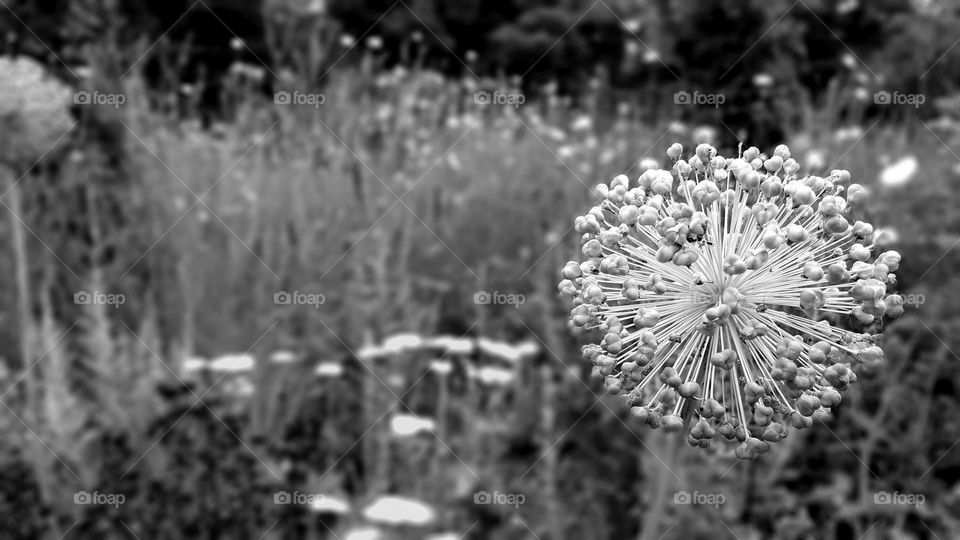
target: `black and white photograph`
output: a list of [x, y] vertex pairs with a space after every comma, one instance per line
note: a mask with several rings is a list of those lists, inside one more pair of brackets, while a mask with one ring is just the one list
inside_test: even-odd
[[960, 540], [960, 285], [960, 127], [960, 1], [936, 0], [0, 0], [0, 515], [0, 540]]

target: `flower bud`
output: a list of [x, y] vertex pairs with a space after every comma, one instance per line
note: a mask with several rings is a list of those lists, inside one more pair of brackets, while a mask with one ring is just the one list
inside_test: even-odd
[[767, 172], [771, 173], [775, 173], [780, 170], [783, 164], [783, 158], [776, 155], [763, 162], [763, 165]]
[[685, 398], [689, 398], [693, 397], [700, 392], [701, 389], [699, 384], [695, 382], [688, 381], [680, 385], [677, 390], [680, 395]]
[[682, 145], [678, 143], [674, 143], [668, 148], [666, 153], [671, 160], [675, 161], [679, 160], [682, 153], [683, 149]]

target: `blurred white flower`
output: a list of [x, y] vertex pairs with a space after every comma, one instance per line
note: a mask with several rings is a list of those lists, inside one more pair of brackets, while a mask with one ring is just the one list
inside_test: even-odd
[[854, 126], [839, 127], [834, 134], [834, 140], [837, 142], [849, 142], [858, 139], [863, 135], [863, 131], [862, 127], [854, 125]]
[[890, 187], [900, 187], [910, 182], [915, 176], [919, 169], [919, 163], [916, 157], [911, 154], [888, 165], [881, 171], [879, 179], [881, 184]]
[[660, 57], [657, 52], [649, 48], [647, 48], [643, 55], [642, 59], [644, 63], [650, 64], [655, 63], [660, 61]]
[[539, 347], [533, 342], [529, 341], [523, 342], [517, 345], [481, 337], [477, 341], [477, 345], [479, 350], [484, 353], [507, 361], [513, 363], [518, 362], [526, 357], [534, 355], [539, 351]]
[[825, 151], [818, 149], [811, 149], [806, 154], [804, 158], [804, 164], [811, 170], [820, 170], [826, 167], [826, 162]]
[[482, 383], [493, 386], [505, 386], [510, 384], [515, 378], [515, 374], [513, 370], [499, 367], [489, 366], [485, 366], [478, 369], [469, 370], [468, 375]]
[[630, 33], [635, 34], [641, 30], [642, 25], [642, 21], [638, 18], [631, 18], [623, 22], [624, 26]]
[[383, 540], [384, 536], [380, 530], [374, 527], [358, 527], [347, 531], [343, 536], [343, 540]]
[[209, 367], [209, 361], [203, 357], [191, 356], [185, 359], [182, 366], [182, 371], [185, 373], [195, 373]]
[[296, 362], [298, 358], [297, 354], [291, 351], [287, 350], [280, 350], [272, 352], [268, 360], [272, 363], [277, 364], [290, 364]]
[[383, 40], [380, 36], [374, 35], [367, 38], [366, 43], [368, 47], [372, 50], [380, 50], [383, 46]]
[[337, 378], [342, 376], [344, 372], [343, 366], [340, 362], [332, 361], [326, 361], [318, 364], [314, 370], [314, 374], [319, 377], [326, 378]]
[[570, 145], [564, 145], [559, 147], [557, 151], [557, 156], [561, 159], [567, 159], [574, 156], [576, 150]]
[[593, 127], [593, 120], [589, 115], [583, 114], [577, 116], [571, 124], [571, 129], [575, 132], [590, 131]]
[[434, 521], [436, 517], [436, 512], [432, 507], [421, 501], [407, 497], [395, 496], [380, 496], [364, 509], [363, 514], [366, 519], [375, 522], [396, 525], [426, 525]]
[[349, 513], [351, 508], [348, 501], [336, 497], [328, 496], [322, 496], [318, 497], [314, 497], [308, 506], [312, 511], [317, 512], [339, 514], [345, 514]]
[[651, 169], [659, 169], [659, 162], [655, 159], [647, 157], [648, 158], [642, 158], [639, 162], [639, 168], [641, 172]]
[[248, 372], [253, 370], [255, 365], [255, 360], [250, 354], [229, 354], [220, 356], [212, 360], [209, 367], [212, 371], [226, 373], [233, 373]]
[[899, 234], [897, 230], [891, 227], [879, 227], [874, 230], [874, 234], [873, 236], [875, 244], [880, 247], [886, 247], [895, 244], [899, 241]]
[[447, 532], [443, 533], [440, 533], [427, 536], [424, 540], [461, 540], [462, 536], [460, 534], [453, 532]]
[[235, 36], [229, 40], [229, 46], [233, 51], [238, 51], [246, 47], [245, 42], [240, 38]]
[[391, 420], [391, 431], [394, 436], [401, 437], [406, 437], [415, 435], [419, 433], [432, 432], [436, 429], [436, 424], [434, 420], [429, 418], [424, 418], [409, 414], [395, 414]]
[[717, 138], [717, 131], [715, 127], [704, 125], [693, 128], [692, 137], [695, 144], [711, 144], [715, 142]]
[[771, 75], [767, 73], [762, 72], [754, 75], [752, 79], [753, 84], [758, 87], [763, 88], [767, 88], [773, 85], [774, 79]]
[[844, 66], [849, 69], [856, 69], [858, 62], [856, 58], [852, 53], [846, 52], [841, 57], [841, 61]]
[[248, 397], [253, 395], [256, 389], [254, 383], [246, 376], [240, 376], [224, 382], [224, 391], [228, 394], [237, 397]]
[[854, 89], [854, 97], [857, 101], [866, 102], [870, 101], [873, 97], [867, 88], [859, 86]]
[[349, 48], [354, 46], [356, 42], [355, 38], [349, 34], [344, 34], [340, 36], [339, 41], [340, 46], [345, 48]]
[[687, 125], [682, 122], [678, 121], [673, 121], [668, 127], [668, 132], [674, 135], [683, 135], [687, 133], [689, 129]]
[[423, 338], [419, 335], [414, 333], [400, 333], [387, 337], [382, 344], [382, 348], [387, 354], [394, 353], [398, 353], [407, 351], [417, 349], [423, 346], [424, 342]]
[[453, 365], [451, 361], [447, 360], [438, 359], [432, 361], [429, 370], [442, 376], [446, 376], [451, 374], [453, 370]]

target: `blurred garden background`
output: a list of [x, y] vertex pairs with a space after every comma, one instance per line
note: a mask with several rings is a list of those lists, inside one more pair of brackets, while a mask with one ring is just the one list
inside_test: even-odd
[[[0, 270], [0, 484], [0, 538], [534, 539], [956, 539], [960, 533], [960, 276], [960, 8], [955, 0], [508, 0], [130, 0], [0, 0]], [[783, 142], [810, 175], [844, 168], [871, 190], [868, 217], [903, 256], [897, 288], [909, 301], [906, 315], [883, 328], [887, 362], [860, 377], [834, 419], [793, 435], [756, 462], [738, 462], [723, 444], [706, 453], [635, 423], [621, 399], [604, 395], [566, 326], [570, 307], [556, 294], [559, 269], [580, 254], [572, 219], [593, 204], [592, 185], [666, 164], [666, 147], [710, 142], [730, 156], [740, 142], [769, 152]]]

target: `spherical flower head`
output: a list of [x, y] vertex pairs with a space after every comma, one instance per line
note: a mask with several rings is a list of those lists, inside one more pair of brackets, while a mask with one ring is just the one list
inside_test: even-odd
[[874, 325], [903, 313], [903, 298], [892, 292], [901, 255], [894, 251], [880, 251], [874, 243], [875, 227], [855, 217], [867, 194], [845, 171], [834, 170], [829, 177], [799, 176], [800, 166], [783, 144], [768, 157], [753, 146], [735, 158], [724, 158], [709, 144], [700, 144], [688, 161], [683, 159], [683, 147], [674, 143], [667, 152], [674, 164], [671, 170], [648, 169], [633, 183], [624, 174], [596, 187], [601, 202], [575, 220], [585, 260], [568, 262], [561, 271], [560, 293], [572, 300], [571, 328], [599, 336], [596, 343], [584, 346], [583, 353], [609, 392], [626, 396], [632, 415], [651, 427], [684, 432], [690, 445], [704, 448], [721, 439], [737, 441], [736, 457], [753, 460], [795, 429], [810, 428], [814, 419], [828, 417], [856, 377], [854, 368], [860, 364], [875, 365], [883, 361], [883, 352], [871, 334], [848, 331], [840, 325]]
[[27, 166], [47, 152], [73, 125], [68, 109], [71, 102], [71, 90], [49, 75], [39, 63], [27, 57], [4, 57], [0, 61], [0, 127], [8, 137], [0, 148], [0, 164], [17, 168]]

